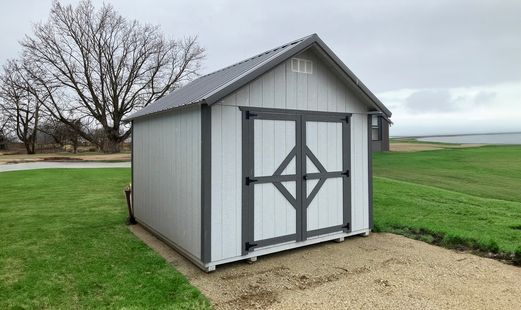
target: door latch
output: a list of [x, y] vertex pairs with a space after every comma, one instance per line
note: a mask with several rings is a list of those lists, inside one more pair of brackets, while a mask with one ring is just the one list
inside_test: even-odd
[[346, 170], [346, 171], [341, 174], [345, 176], [347, 177], [350, 177], [350, 170]]

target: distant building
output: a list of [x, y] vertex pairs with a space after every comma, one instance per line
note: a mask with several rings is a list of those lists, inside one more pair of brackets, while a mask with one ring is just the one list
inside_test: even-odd
[[389, 151], [389, 133], [390, 121], [385, 117], [381, 115], [373, 115], [371, 119], [371, 130], [372, 152]]

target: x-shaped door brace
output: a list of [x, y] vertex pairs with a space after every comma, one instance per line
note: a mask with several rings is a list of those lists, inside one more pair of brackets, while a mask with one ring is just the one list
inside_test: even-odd
[[[310, 149], [306, 145], [305, 150], [305, 156], [307, 156], [319, 171], [319, 173], [307, 174], [303, 176], [304, 180], [313, 179], [318, 179], [319, 181], [308, 196], [305, 201], [305, 208], [307, 208], [311, 202], [318, 193], [321, 188], [324, 184], [327, 178], [327, 171]], [[281, 176], [282, 172], [286, 169], [289, 164], [296, 155], [296, 147], [294, 147], [285, 158], [279, 166], [272, 175], [276, 177]], [[274, 182], [273, 184], [290, 203], [296, 210], [297, 207], [297, 200], [293, 196], [281, 182]]]

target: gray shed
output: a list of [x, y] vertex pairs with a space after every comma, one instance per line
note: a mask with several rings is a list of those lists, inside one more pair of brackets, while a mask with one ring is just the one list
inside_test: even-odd
[[265, 52], [197, 79], [132, 115], [133, 133], [132, 169], [134, 210], [137, 221], [206, 271], [214, 270], [216, 265], [244, 259], [255, 259], [259, 256], [321, 242], [369, 233], [372, 227], [371, 136], [373, 115], [388, 121], [391, 113], [344, 64], [317, 35], [313, 34]]

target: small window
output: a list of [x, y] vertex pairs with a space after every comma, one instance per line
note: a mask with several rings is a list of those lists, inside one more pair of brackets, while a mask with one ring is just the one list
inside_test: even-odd
[[378, 115], [373, 115], [371, 119], [371, 129], [372, 141], [379, 141], [383, 138], [381, 136], [382, 134], [381, 121], [381, 117], [377, 116]]
[[304, 59], [296, 58], [292, 58], [291, 61], [291, 68], [293, 72], [312, 74], [313, 70], [313, 65], [312, 61]]

